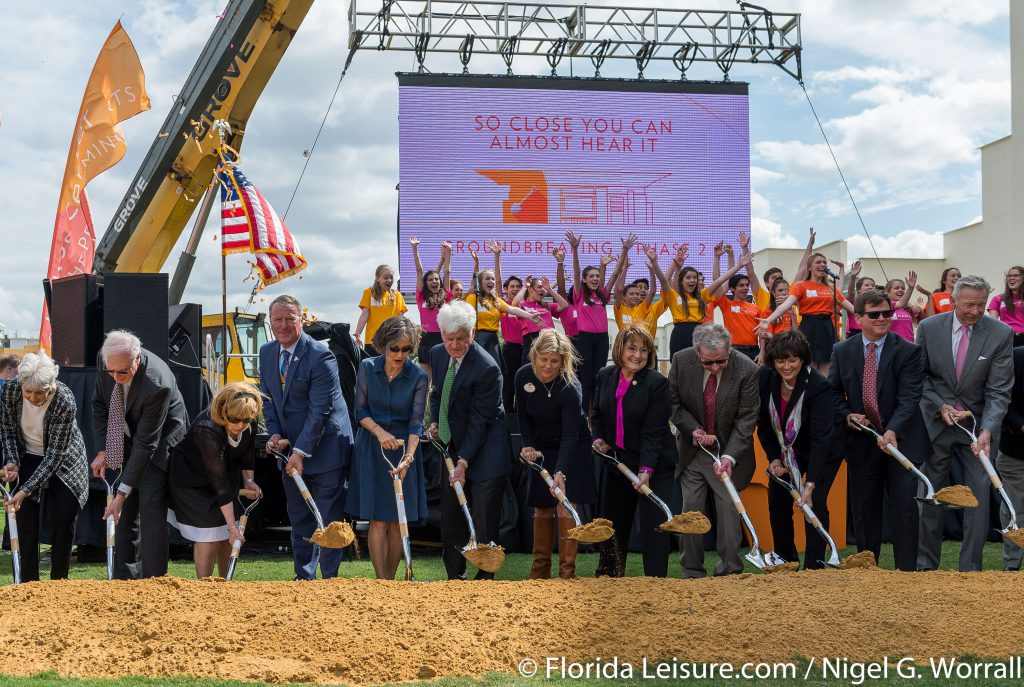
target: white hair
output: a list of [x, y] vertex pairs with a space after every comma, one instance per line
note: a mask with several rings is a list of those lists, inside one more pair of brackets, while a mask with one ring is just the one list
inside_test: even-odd
[[102, 360], [106, 361], [112, 357], [119, 356], [128, 356], [133, 359], [139, 355], [142, 347], [140, 339], [131, 332], [124, 330], [111, 330], [106, 336], [102, 345], [100, 352]]
[[46, 353], [27, 353], [18, 367], [18, 379], [22, 387], [34, 391], [41, 391], [49, 389], [56, 382], [60, 367]]
[[961, 289], [966, 288], [984, 292], [986, 296], [993, 291], [989, 283], [982, 277], [975, 275], [966, 275], [960, 277], [954, 285], [952, 293], [952, 297], [955, 301], [959, 298]]
[[437, 317], [437, 323], [442, 334], [455, 334], [459, 332], [473, 333], [476, 323], [476, 313], [473, 307], [464, 301], [454, 300], [440, 308]]
[[699, 352], [702, 347], [710, 352], [723, 351], [727, 349], [731, 346], [731, 336], [728, 330], [720, 324], [714, 323], [708, 323], [699, 326], [694, 329], [693, 336], [693, 342], [694, 348]]

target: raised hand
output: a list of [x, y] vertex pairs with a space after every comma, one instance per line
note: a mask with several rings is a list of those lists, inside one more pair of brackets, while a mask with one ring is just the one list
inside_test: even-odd
[[738, 240], [740, 247], [743, 252], [748, 252], [749, 244], [749, 235], [743, 232], [739, 234]]
[[415, 236], [411, 236], [409, 239], [409, 243], [414, 247], [418, 247], [420, 243], [419, 239]]
[[541, 279], [542, 286], [545, 293], [551, 293], [552, 291], [550, 281], [547, 276], [542, 276]]
[[557, 262], [562, 263], [564, 260], [566, 254], [564, 250], [556, 248], [552, 252], [552, 254], [555, 258]]
[[752, 261], [752, 256], [749, 254], [745, 254], [740, 257], [736, 264], [739, 267], [746, 267], [750, 265]]
[[730, 244], [725, 244], [724, 248], [724, 252], [727, 254], [732, 255], [734, 252], [734, 247]]
[[812, 246], [815, 244], [816, 238], [816, 233], [812, 225], [809, 229], [809, 245]]
[[634, 234], [630, 234], [629, 236], [624, 239], [620, 239], [623, 249], [628, 250], [632, 248], [638, 241], [638, 237]]
[[851, 265], [849, 273], [852, 278], [856, 277], [862, 270], [862, 260], [857, 260]]
[[912, 270], [908, 272], [907, 281], [907, 289], [912, 292], [916, 287], [918, 279], [917, 272]]
[[657, 260], [657, 249], [653, 246], [649, 244], [642, 244], [642, 246], [644, 253], [650, 260], [655, 261]]
[[498, 241], [492, 239], [487, 244], [491, 251], [496, 255], [500, 255], [502, 251], [502, 247]]
[[605, 267], [616, 260], [615, 256], [607, 255], [603, 255], [600, 259], [600, 264]]
[[720, 241], [719, 243], [714, 246], [713, 253], [714, 257], [718, 258], [725, 253], [724, 241]]
[[680, 245], [676, 251], [676, 255], [675, 260], [679, 265], [683, 265], [688, 254], [688, 245]]
[[577, 235], [572, 231], [570, 230], [565, 233], [565, 238], [570, 244], [573, 248], [577, 248], [581, 240], [582, 236], [581, 235]]

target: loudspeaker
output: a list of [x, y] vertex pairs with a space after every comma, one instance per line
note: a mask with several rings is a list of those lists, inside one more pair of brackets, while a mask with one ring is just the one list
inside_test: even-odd
[[201, 367], [202, 333], [202, 307], [198, 304], [190, 303], [169, 306], [168, 335], [169, 357], [172, 362], [176, 362], [186, 366], [195, 367]]
[[52, 356], [60, 366], [71, 367], [94, 366], [103, 338], [103, 306], [100, 278], [91, 274], [81, 274], [54, 280], [50, 284], [49, 311], [52, 335]]
[[104, 333], [117, 329], [127, 330], [139, 337], [144, 348], [166, 361], [168, 360], [168, 323], [169, 319], [168, 296], [168, 275], [164, 273], [151, 274], [133, 273], [109, 273], [104, 276], [104, 300], [103, 329]]

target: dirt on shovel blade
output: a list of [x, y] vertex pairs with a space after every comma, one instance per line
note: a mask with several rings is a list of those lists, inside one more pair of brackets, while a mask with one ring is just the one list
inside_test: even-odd
[[325, 548], [344, 548], [352, 544], [355, 539], [355, 535], [350, 525], [346, 522], [341, 522], [338, 521], [329, 523], [325, 529], [316, 529], [309, 541]]
[[1003, 531], [1003, 536], [1010, 541], [1020, 547], [1024, 549], [1024, 529], [1014, 529], [1016, 530]]
[[614, 534], [613, 524], [610, 520], [602, 518], [595, 518], [590, 522], [570, 529], [567, 534], [567, 538], [577, 541], [587, 543], [595, 543], [605, 541], [611, 538]]
[[670, 520], [659, 525], [659, 529], [664, 532], [683, 534], [704, 534], [711, 530], [711, 523], [703, 513], [691, 511], [675, 516]]
[[935, 500], [951, 505], [972, 508], [977, 507], [979, 503], [976, 497], [968, 486], [964, 485], [954, 485], [945, 487], [936, 492], [934, 496]]
[[797, 572], [800, 566], [799, 562], [789, 562], [776, 565], [762, 567], [762, 572], [769, 574], [772, 573], [782, 573]]
[[495, 546], [484, 544], [478, 544], [476, 549], [468, 549], [463, 552], [466, 559], [471, 563], [480, 569], [490, 573], [495, 573], [501, 568], [505, 560], [505, 554], [504, 549], [500, 546]]
[[840, 562], [840, 569], [871, 568], [877, 567], [876, 561], [873, 552], [869, 551], [864, 551], [848, 557]]

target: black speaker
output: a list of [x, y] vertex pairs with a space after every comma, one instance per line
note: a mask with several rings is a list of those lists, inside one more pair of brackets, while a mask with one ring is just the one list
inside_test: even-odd
[[169, 318], [168, 295], [168, 275], [164, 273], [151, 274], [135, 273], [109, 273], [104, 276], [103, 313], [103, 333], [116, 329], [128, 330], [139, 337], [144, 348], [166, 361], [168, 360], [168, 324]]
[[169, 357], [172, 362], [191, 367], [200, 367], [202, 363], [201, 357], [202, 345], [202, 307], [198, 304], [190, 303], [169, 306], [168, 335]]
[[91, 274], [81, 274], [54, 280], [50, 284], [49, 312], [52, 336], [52, 356], [59, 365], [66, 367], [94, 366], [103, 338], [103, 307], [100, 278]]

